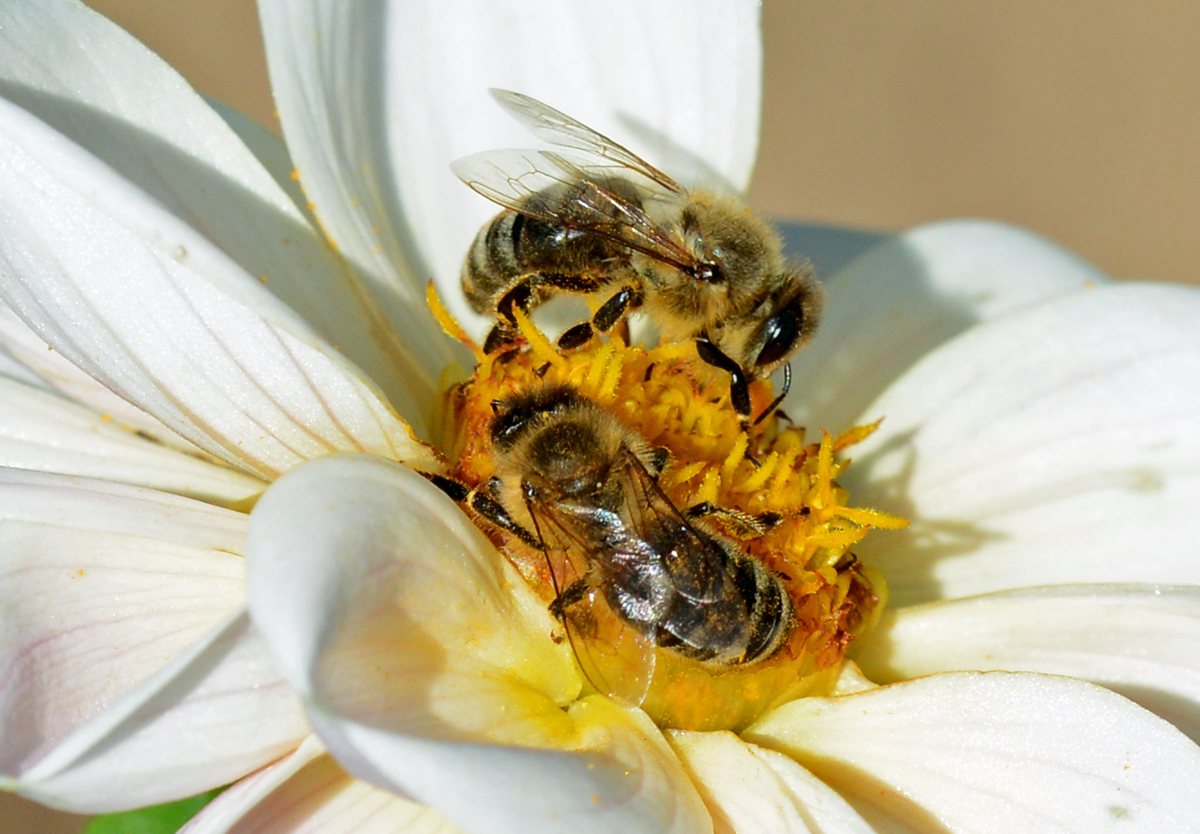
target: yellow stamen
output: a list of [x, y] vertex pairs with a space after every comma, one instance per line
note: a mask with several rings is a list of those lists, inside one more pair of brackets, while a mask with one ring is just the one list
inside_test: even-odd
[[522, 334], [528, 340], [530, 348], [538, 360], [556, 367], [561, 367], [564, 363], [563, 357], [555, 347], [533, 323], [526, 313], [519, 308], [514, 308], [514, 317]]
[[447, 334], [467, 347], [473, 354], [478, 362], [483, 362], [485, 357], [483, 351], [470, 337], [444, 306], [436, 289], [434, 282], [430, 281], [427, 286], [426, 299], [432, 313], [438, 323]]
[[832, 516], [844, 518], [864, 527], [875, 527], [883, 529], [901, 529], [908, 526], [909, 522], [904, 519], [877, 511], [864, 508], [856, 508], [840, 506], [829, 509]]

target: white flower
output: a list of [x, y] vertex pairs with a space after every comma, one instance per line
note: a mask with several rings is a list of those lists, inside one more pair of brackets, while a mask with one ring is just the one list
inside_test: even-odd
[[[844, 480], [858, 502], [912, 517], [911, 533], [880, 535], [861, 553], [889, 575], [895, 609], [857, 655], [873, 679], [906, 681], [877, 688], [847, 672], [836, 697], [801, 699], [769, 713], [741, 734], [662, 732], [640, 713], [596, 697], [577, 701], [580, 679], [547, 611], [451, 502], [399, 463], [437, 465], [422, 443], [440, 371], [456, 357], [423, 305], [424, 276], [436, 274], [450, 300], [461, 252], [491, 209], [454, 180], [445, 164], [460, 153], [525, 141], [487, 101], [486, 86], [516, 88], [562, 106], [678, 172], [696, 158], [741, 185], [753, 160], [758, 78], [757, 11], [750, 4], [606, 4], [495, 10], [491, 4], [261, 4], [272, 74], [292, 155], [333, 251], [289, 196], [291, 166], [270, 137], [229, 115], [252, 150], [168, 68], [105, 20], [70, 0], [0, 5], [0, 322], [0, 756], [5, 786], [58, 807], [93, 813], [166, 801], [240, 779], [191, 823], [191, 832], [300, 831], [479, 831], [994, 831], [1193, 831], [1200, 749], [1174, 726], [1091, 680], [1142, 703], [1200, 738], [1200, 580], [1191, 515], [1200, 495], [1200, 292], [1175, 286], [1116, 285], [1032, 235], [977, 222], [926, 227], [876, 246], [829, 279], [829, 311], [822, 335], [799, 360], [789, 414], [808, 425], [835, 428], [887, 415]], [[244, 611], [243, 552], [249, 555], [254, 626]], [[278, 478], [256, 508], [248, 545], [246, 500]], [[807, 240], [819, 262], [829, 237]]]

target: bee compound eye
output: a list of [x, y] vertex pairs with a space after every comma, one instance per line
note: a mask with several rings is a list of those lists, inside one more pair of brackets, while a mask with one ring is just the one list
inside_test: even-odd
[[764, 326], [765, 340], [764, 345], [755, 362], [756, 367], [762, 367], [774, 364], [787, 357], [799, 339], [801, 328], [801, 323], [797, 314], [790, 309], [785, 309], [771, 316]]

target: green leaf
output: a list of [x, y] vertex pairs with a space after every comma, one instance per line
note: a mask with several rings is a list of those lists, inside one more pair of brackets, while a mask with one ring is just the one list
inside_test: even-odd
[[121, 813], [98, 816], [93, 818], [82, 834], [173, 834], [197, 813], [222, 790], [218, 789], [172, 803]]

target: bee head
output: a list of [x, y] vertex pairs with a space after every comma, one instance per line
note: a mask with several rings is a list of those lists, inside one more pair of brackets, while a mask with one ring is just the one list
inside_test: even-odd
[[713, 343], [752, 378], [766, 377], [784, 363], [810, 340], [815, 332], [822, 306], [821, 293], [809, 273], [788, 269], [773, 277], [765, 297], [748, 314], [729, 320], [710, 331]]
[[498, 459], [498, 469], [518, 474], [537, 489], [560, 500], [591, 496], [606, 482], [611, 464], [626, 432], [612, 416], [569, 386], [553, 385], [521, 392], [494, 406], [497, 410], [491, 425], [491, 437]]
[[733, 309], [739, 309], [756, 294], [765, 276], [771, 273], [780, 263], [780, 247], [778, 239], [769, 225], [735, 197], [714, 195], [700, 190], [690, 194], [690, 200], [681, 213], [680, 225], [683, 232], [685, 245], [699, 261], [689, 276], [702, 284], [724, 286]]
[[495, 414], [491, 424], [492, 443], [498, 451], [505, 452], [509, 451], [526, 439], [533, 430], [547, 420], [583, 407], [586, 401], [570, 386], [549, 386], [519, 393], [506, 401], [493, 402]]

